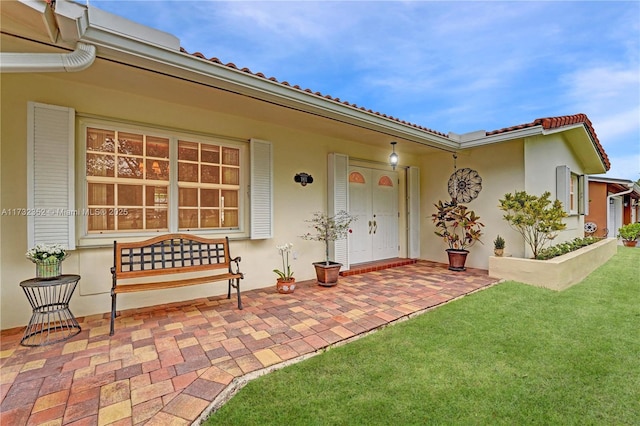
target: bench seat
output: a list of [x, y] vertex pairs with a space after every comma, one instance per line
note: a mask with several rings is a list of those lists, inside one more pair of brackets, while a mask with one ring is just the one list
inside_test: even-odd
[[[112, 277], [111, 297], [112, 301], [110, 335], [114, 335], [114, 325], [116, 314], [116, 295], [144, 291], [166, 289], [224, 281], [228, 281], [228, 291], [227, 298], [231, 298], [231, 287], [237, 290], [238, 309], [242, 309], [240, 290], [240, 280], [245, 278], [239, 269], [240, 257], [231, 258], [228, 238], [209, 239], [181, 233], [163, 235], [139, 242], [114, 243], [114, 265], [111, 269]], [[179, 279], [167, 281], [128, 282], [128, 280], [175, 274]], [[186, 274], [192, 275], [197, 273], [207, 274], [193, 277], [184, 278]]]

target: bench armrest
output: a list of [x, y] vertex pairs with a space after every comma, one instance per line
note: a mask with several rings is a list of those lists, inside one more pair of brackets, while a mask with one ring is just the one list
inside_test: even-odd
[[[239, 262], [241, 261], [241, 257], [239, 256], [232, 259], [230, 259], [229, 266], [229, 272], [236, 274], [241, 274], [239, 266]], [[235, 264], [235, 271], [232, 269], [234, 269], [232, 265], [233, 264]]]

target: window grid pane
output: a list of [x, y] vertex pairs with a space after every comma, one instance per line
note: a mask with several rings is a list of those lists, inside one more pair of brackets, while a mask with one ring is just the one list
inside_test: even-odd
[[[169, 201], [170, 138], [147, 135], [142, 132], [128, 132], [87, 127], [86, 142], [86, 160], [87, 198], [86, 203], [87, 228], [89, 233], [128, 232], [151, 230], [168, 231], [170, 218]], [[177, 161], [178, 204], [177, 213], [179, 230], [239, 228], [240, 218], [240, 149], [217, 144], [178, 140]]]
[[147, 230], [168, 230], [169, 139], [149, 136], [142, 134], [123, 132], [92, 128], [88, 128], [86, 145], [87, 179], [87, 228], [89, 233], [98, 233], [128, 230], [134, 231]]
[[[237, 228], [239, 224], [239, 216], [238, 205], [240, 181], [240, 150], [219, 145], [179, 140], [178, 145], [178, 155], [179, 217], [178, 224], [180, 230], [228, 228]], [[225, 206], [224, 197], [228, 198]]]

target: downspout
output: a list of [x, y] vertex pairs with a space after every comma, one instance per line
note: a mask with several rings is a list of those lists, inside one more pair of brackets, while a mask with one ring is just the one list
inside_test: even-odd
[[[610, 213], [610, 208], [609, 206], [611, 201], [613, 197], [616, 197], [628, 194], [632, 192], [633, 190], [633, 186], [631, 186], [630, 189], [617, 193], [611, 194], [607, 196], [606, 207], [606, 222], [607, 226], [609, 225]], [[617, 238], [615, 235], [615, 230], [613, 230], [614, 232], [614, 236], [609, 238]], [[609, 237], [608, 234], [607, 237]]]
[[78, 42], [76, 48], [73, 52], [63, 54], [55, 53], [10, 53], [4, 52], [0, 53], [0, 72], [5, 73], [48, 72], [74, 72], [81, 71], [91, 66], [96, 57], [96, 48], [94, 45]]

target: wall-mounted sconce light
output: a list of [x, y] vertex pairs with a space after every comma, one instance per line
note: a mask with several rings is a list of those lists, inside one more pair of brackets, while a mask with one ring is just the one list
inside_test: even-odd
[[303, 186], [313, 183], [313, 177], [307, 173], [301, 172], [302, 173], [297, 173], [294, 178], [294, 181], [301, 184]]
[[390, 154], [389, 159], [389, 163], [392, 167], [393, 170], [395, 170], [399, 160], [398, 154], [395, 151], [395, 145], [398, 143], [395, 141], [389, 142], [392, 146], [393, 152]]

